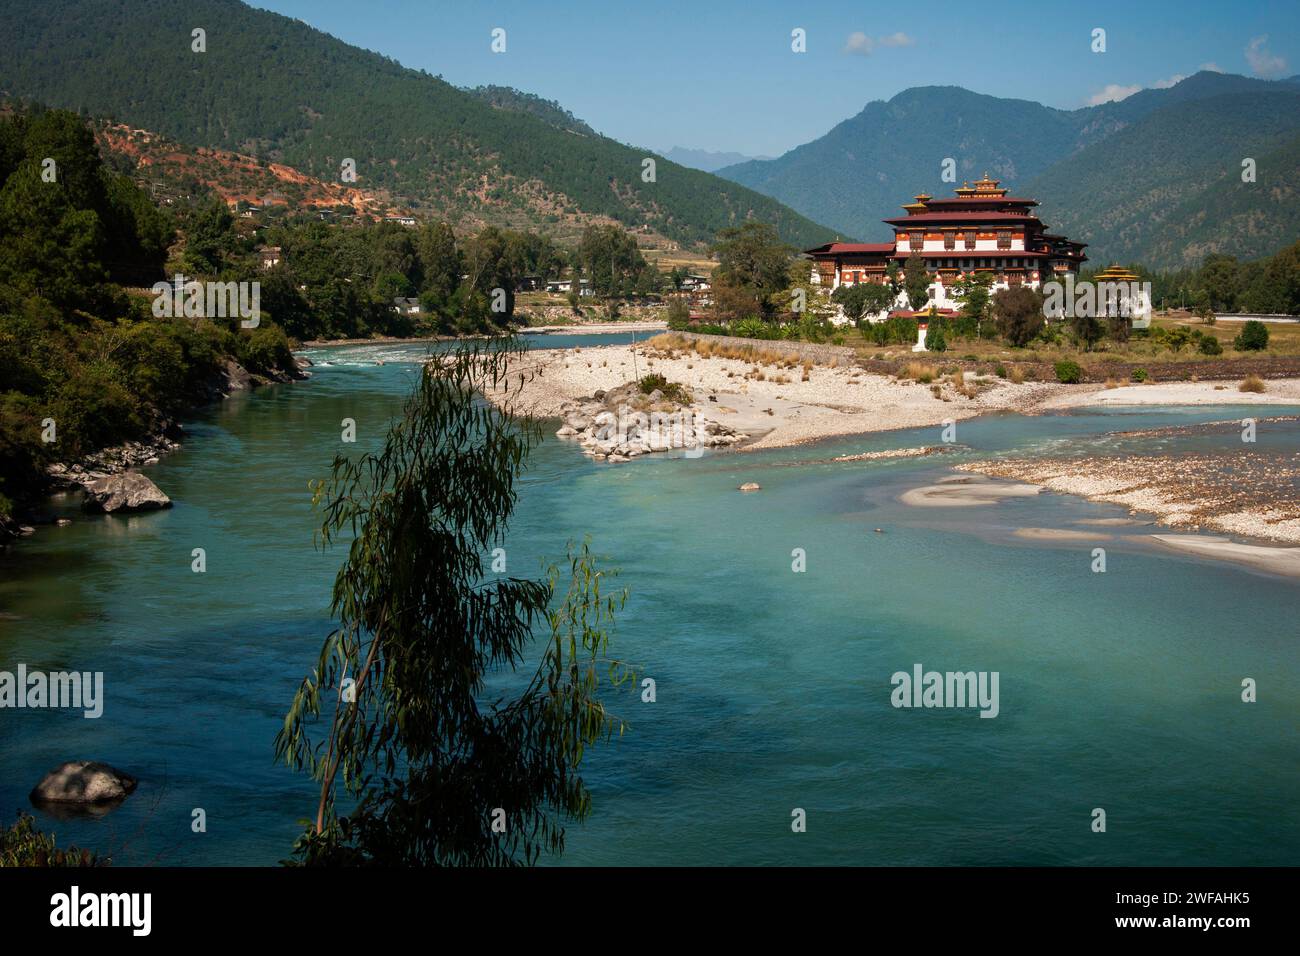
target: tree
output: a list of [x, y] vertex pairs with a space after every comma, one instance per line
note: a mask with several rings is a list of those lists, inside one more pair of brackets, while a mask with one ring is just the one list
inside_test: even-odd
[[[1096, 317], [1076, 312], [1069, 320], [1071, 328], [1076, 338], [1084, 347], [1085, 351], [1090, 351], [1095, 343], [1101, 339], [1104, 331], [1101, 321]], [[1107, 317], [1111, 318], [1118, 318], [1122, 322], [1127, 323], [1127, 318], [1121, 317]]]
[[1240, 351], [1260, 351], [1266, 349], [1269, 341], [1269, 331], [1265, 324], [1256, 320], [1250, 320], [1245, 322], [1240, 333], [1234, 340], [1234, 348]]
[[[719, 263], [713, 273], [713, 290], [716, 303], [732, 303], [731, 318], [742, 318], [747, 314], [760, 314], [766, 319], [782, 306], [781, 295], [789, 286], [789, 264], [794, 250], [781, 242], [775, 228], [769, 224], [751, 220], [738, 227], [731, 227], [720, 231], [711, 251]], [[740, 303], [757, 311], [736, 313], [735, 306]]]
[[235, 242], [234, 219], [225, 201], [215, 197], [190, 215], [185, 226], [185, 267], [192, 272], [208, 276], [219, 274], [233, 251]]
[[925, 266], [923, 257], [918, 253], [912, 253], [907, 260], [904, 272], [903, 286], [910, 308], [914, 311], [920, 310], [929, 299], [929, 288], [931, 280]]
[[690, 314], [688, 304], [678, 295], [672, 298], [667, 307], [665, 317], [668, 329], [676, 331], [684, 330], [689, 326]]
[[[582, 755], [621, 727], [599, 700], [601, 671], [617, 686], [632, 675], [608, 656], [609, 628], [624, 595], [608, 593], [608, 572], [599, 571], [589, 548], [571, 549], [566, 575], [553, 567], [541, 581], [488, 572], [484, 557], [501, 544], [515, 503], [517, 479], [541, 433], [539, 421], [512, 414], [513, 370], [525, 347], [501, 341], [485, 347], [462, 349], [425, 365], [415, 392], [378, 453], [335, 460], [330, 479], [315, 484], [313, 501], [323, 506], [322, 547], [350, 537], [347, 556], [334, 581], [331, 610], [338, 623], [321, 648], [318, 663], [297, 692], [276, 742], [277, 759], [309, 772], [321, 784], [314, 819], [294, 845], [297, 858], [307, 864], [470, 865], [534, 863], [542, 851], [562, 852], [565, 820], [584, 818], [591, 810], [590, 796], [579, 773]], [[519, 672], [537, 628], [547, 635], [532, 676]], [[331, 711], [326, 739], [313, 743], [306, 732], [325, 704]], [[504, 395], [501, 406], [480, 399], [485, 390]], [[351, 812], [339, 814], [340, 789]], [[555, 603], [561, 577], [569, 582]], [[484, 681], [494, 674], [490, 695]]]
[[1222, 311], [1231, 311], [1235, 309], [1240, 288], [1239, 266], [1236, 257], [1219, 253], [1210, 253], [1205, 258], [1200, 269], [1198, 279], [1206, 300], [1197, 304], [1207, 309], [1217, 308]]
[[966, 275], [952, 286], [952, 294], [962, 302], [961, 315], [975, 320], [977, 336], [982, 337], [984, 322], [988, 316], [990, 301], [989, 289], [992, 279], [990, 273], [978, 272]]
[[935, 308], [931, 307], [927, 324], [927, 331], [925, 346], [927, 351], [942, 352], [947, 350], [947, 332], [945, 319], [937, 313]]
[[1024, 347], [1044, 328], [1043, 296], [1027, 286], [1022, 285], [998, 291], [993, 297], [993, 309], [999, 332], [1014, 347]]
[[461, 259], [454, 233], [449, 224], [440, 222], [424, 225], [420, 230], [415, 241], [420, 267], [420, 288], [422, 293], [430, 295], [434, 301], [443, 302], [450, 298], [460, 280], [461, 269]]
[[612, 308], [616, 299], [626, 296], [634, 289], [636, 278], [649, 268], [632, 235], [617, 225], [592, 225], [584, 229], [577, 252], [582, 268], [590, 277], [593, 293], [609, 301]]
[[831, 297], [833, 302], [841, 307], [846, 318], [855, 325], [861, 321], [866, 311], [868, 303], [867, 283], [841, 285], [834, 290]]

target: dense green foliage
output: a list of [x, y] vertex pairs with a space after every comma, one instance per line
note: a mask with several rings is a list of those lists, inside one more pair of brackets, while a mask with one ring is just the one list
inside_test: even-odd
[[485, 85], [462, 90], [498, 109], [510, 110], [529, 114], [559, 129], [576, 132], [589, 136], [597, 136], [597, 132], [557, 102], [510, 87], [495, 85]]
[[[774, 224], [788, 241], [809, 245], [832, 238], [832, 233], [766, 196], [659, 158], [653, 183], [642, 180], [644, 152], [605, 137], [569, 132], [528, 111], [494, 108], [490, 101], [379, 55], [347, 45], [300, 22], [230, 0], [137, 0], [109, 3], [92, 0], [10, 0], [0, 38], [0, 88], [15, 96], [117, 118], [187, 143], [232, 149], [283, 162], [326, 181], [337, 181], [344, 158], [356, 159], [359, 185], [382, 188], [416, 205], [429, 218], [538, 225], [558, 221], [562, 212], [606, 217], [628, 226], [644, 224], [675, 240], [703, 243], [721, 228], [752, 218]], [[192, 51], [191, 30], [206, 29], [206, 53]]]
[[1025, 286], [1018, 286], [1002, 290], [993, 295], [992, 304], [996, 326], [1000, 335], [1015, 347], [1025, 346], [1044, 328], [1043, 299], [1041, 294]]
[[[1192, 266], [1208, 253], [1229, 252], [1246, 259], [1270, 255], [1300, 234], [1300, 91], [1289, 84], [1268, 84], [1272, 91], [1255, 90], [1172, 104], [1058, 163], [1025, 186], [1026, 192], [1042, 201], [1041, 215], [1055, 230], [1091, 245], [1087, 251], [1095, 262], [1136, 259], [1164, 269]], [[1242, 181], [1242, 159], [1254, 158], [1256, 180]]]
[[938, 352], [943, 352], [948, 349], [947, 332], [947, 324], [945, 319], [932, 311], [927, 323], [927, 333], [925, 343], [927, 351]]
[[1234, 341], [1234, 348], [1243, 351], [1258, 351], [1267, 348], [1269, 333], [1266, 325], [1260, 321], [1251, 320], [1244, 323], [1241, 331]]
[[[718, 171], [720, 175], [774, 197], [815, 220], [864, 240], [888, 234], [880, 220], [900, 214], [899, 206], [917, 192], [949, 197], [954, 186], [988, 172], [1018, 194], [1042, 201], [1041, 216], [1052, 230], [1089, 243], [1093, 260], [1140, 259], [1165, 269], [1189, 264], [1209, 252], [1224, 251], [1249, 259], [1269, 254], [1300, 233], [1300, 174], [1295, 136], [1300, 133], [1297, 85], [1202, 71], [1171, 88], [1146, 90], [1117, 102], [1065, 112], [1027, 101], [984, 96], [956, 87], [922, 87], [902, 91], [887, 102], [876, 101], [823, 136], [773, 160], [752, 161]], [[1241, 159], [1257, 160], [1257, 182], [1241, 183]], [[943, 181], [941, 159], [955, 159], [957, 183]], [[827, 183], [852, 184], [852, 188], [827, 188]]]
[[60, 850], [53, 835], [43, 833], [36, 828], [34, 818], [27, 813], [20, 813], [16, 822], [9, 828], [0, 830], [0, 867], [86, 867], [107, 866], [110, 861], [91, 852], [72, 846]]
[[[1139, 264], [1127, 266], [1145, 281], [1151, 281], [1153, 304], [1157, 307], [1186, 307], [1209, 317], [1221, 312], [1235, 312], [1300, 315], [1300, 242], [1296, 242], [1271, 256], [1251, 261], [1240, 261], [1232, 255], [1209, 254], [1199, 267], [1165, 272], [1154, 272]], [[1093, 273], [1083, 273], [1080, 279], [1090, 278]]]
[[[321, 544], [344, 543], [348, 554], [335, 579], [331, 610], [338, 623], [295, 697], [275, 744], [277, 756], [321, 782], [315, 817], [294, 848], [298, 860], [309, 864], [500, 865], [535, 862], [541, 853], [563, 850], [564, 821], [589, 814], [592, 800], [578, 771], [584, 752], [622, 726], [598, 699], [602, 673], [616, 686], [632, 675], [608, 656], [608, 629], [624, 595], [609, 592], [609, 571], [598, 571], [589, 549], [571, 550], [567, 574], [554, 567], [543, 581], [509, 576], [497, 562], [527, 456], [541, 436], [540, 423], [483, 400], [479, 393], [513, 386], [524, 347], [507, 342], [481, 349], [465, 348], [423, 368], [419, 384], [380, 452], [334, 462], [331, 478], [316, 485], [315, 501], [323, 507]], [[327, 738], [311, 741], [309, 731], [324, 706]], [[536, 663], [532, 676], [520, 673], [527, 657]], [[546, 635], [535, 645], [534, 625]]]
[[[88, 128], [72, 113], [55, 111], [0, 118], [0, 515], [9, 513], [14, 499], [29, 496], [44, 484], [44, 467], [55, 461], [72, 461], [101, 448], [144, 436], [203, 397], [229, 358], [257, 372], [286, 368], [290, 358], [284, 333], [267, 320], [254, 330], [239, 329], [236, 319], [156, 318], [145, 299], [127, 296], [116, 282], [149, 282], [162, 277], [162, 265], [174, 232], [171, 222], [145, 199], [131, 182], [103, 167]], [[228, 243], [219, 214], [207, 212], [186, 226], [201, 241], [186, 254], [188, 258], [223, 266]], [[51, 181], [41, 177], [46, 157], [55, 159]]]
[[718, 262], [712, 276], [712, 291], [716, 310], [721, 316], [738, 319], [753, 316], [770, 317], [783, 307], [780, 297], [791, 284], [790, 268], [794, 250], [782, 242], [771, 225], [749, 222], [720, 231], [710, 250]]
[[1064, 384], [1070, 384], [1079, 383], [1082, 379], [1082, 370], [1078, 363], [1071, 360], [1065, 360], [1054, 363], [1054, 369], [1057, 380]]

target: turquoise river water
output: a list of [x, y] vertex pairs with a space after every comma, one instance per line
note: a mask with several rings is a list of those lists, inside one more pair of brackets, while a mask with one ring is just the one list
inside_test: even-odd
[[[510, 574], [531, 574], [586, 532], [632, 593], [617, 628], [615, 650], [658, 684], [652, 705], [630, 690], [608, 702], [632, 724], [627, 735], [589, 753], [582, 766], [595, 798], [592, 818], [570, 828], [563, 864], [1025, 864], [1029, 865], [1294, 864], [1300, 859], [1300, 664], [1297, 648], [1299, 582], [1152, 549], [1144, 527], [1110, 529], [1107, 573], [1092, 573], [1091, 542], [1041, 544], [1010, 536], [1013, 530], [1126, 514], [1118, 508], [1050, 494], [971, 509], [913, 509], [898, 494], [945, 475], [953, 462], [1002, 453], [1038, 454], [1115, 446], [1117, 430], [1295, 411], [1171, 408], [983, 418], [959, 424], [960, 451], [944, 458], [811, 464], [810, 459], [937, 442], [937, 428], [847, 439], [796, 449], [602, 465], [582, 457], [573, 444], [548, 437], [534, 454], [506, 544]], [[0, 710], [0, 819], [7, 822], [45, 771], [67, 759], [103, 759], [140, 777], [139, 791], [103, 818], [37, 819], [61, 840], [112, 853], [118, 864], [271, 865], [284, 858], [314, 802], [311, 782], [272, 762], [272, 740], [330, 625], [324, 607], [340, 554], [314, 551], [308, 479], [325, 476], [335, 452], [374, 447], [413, 382], [420, 346], [317, 349], [312, 379], [235, 397], [194, 417], [182, 449], [146, 471], [176, 501], [172, 510], [130, 517], [82, 517], [68, 498], [69, 527], [45, 527], [0, 558], [0, 669], [104, 671], [106, 704], [99, 720], [68, 710]], [[890, 676], [920, 663], [927, 669], [999, 672], [999, 716], [982, 720], [974, 709], [894, 709]], [[1261, 432], [1258, 450], [1295, 451], [1300, 437], [1294, 424]], [[622, 337], [549, 337], [544, 345], [613, 344]], [[358, 445], [339, 443], [342, 418], [358, 421]], [[1240, 701], [1244, 677], [1259, 681], [1258, 703]], [[207, 573], [191, 572], [191, 549], [206, 549]], [[807, 811], [807, 832], [791, 832], [792, 809]], [[192, 810], [205, 809], [207, 832], [191, 832]], [[1171, 450], [1235, 440], [1203, 435]], [[1106, 833], [1090, 830], [1096, 807], [1107, 811]], [[792, 572], [793, 549], [806, 551], [806, 572]], [[744, 481], [761, 482], [761, 494], [736, 492]]]

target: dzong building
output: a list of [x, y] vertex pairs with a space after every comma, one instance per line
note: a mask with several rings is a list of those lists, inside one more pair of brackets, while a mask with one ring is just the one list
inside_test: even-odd
[[[812, 282], [835, 289], [841, 285], [865, 282], [884, 282], [891, 262], [901, 273], [910, 255], [919, 251], [932, 280], [924, 312], [933, 307], [943, 313], [955, 311], [961, 304], [947, 295], [955, 281], [973, 272], [991, 275], [990, 293], [1021, 284], [1037, 289], [1045, 282], [1076, 275], [1087, 258], [1083, 251], [1086, 244], [1050, 233], [1033, 212], [1037, 200], [1011, 196], [985, 173], [984, 178], [956, 189], [953, 198], [934, 198], [922, 193], [904, 207], [905, 216], [883, 220], [895, 230], [892, 243], [855, 243], [833, 242], [805, 251], [813, 261]], [[897, 308], [908, 309], [905, 295], [900, 291]]]

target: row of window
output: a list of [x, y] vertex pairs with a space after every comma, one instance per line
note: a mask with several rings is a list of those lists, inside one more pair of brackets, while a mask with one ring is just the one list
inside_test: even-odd
[[[972, 250], [976, 248], [977, 233], [973, 230], [949, 232], [943, 232], [944, 250], [955, 250], [959, 241], [966, 250]], [[1012, 233], [1008, 230], [998, 230], [996, 234], [997, 248], [1001, 250], [1010, 250], [1012, 241]], [[908, 235], [909, 248], [922, 248], [924, 241], [924, 232], [913, 232]]]

